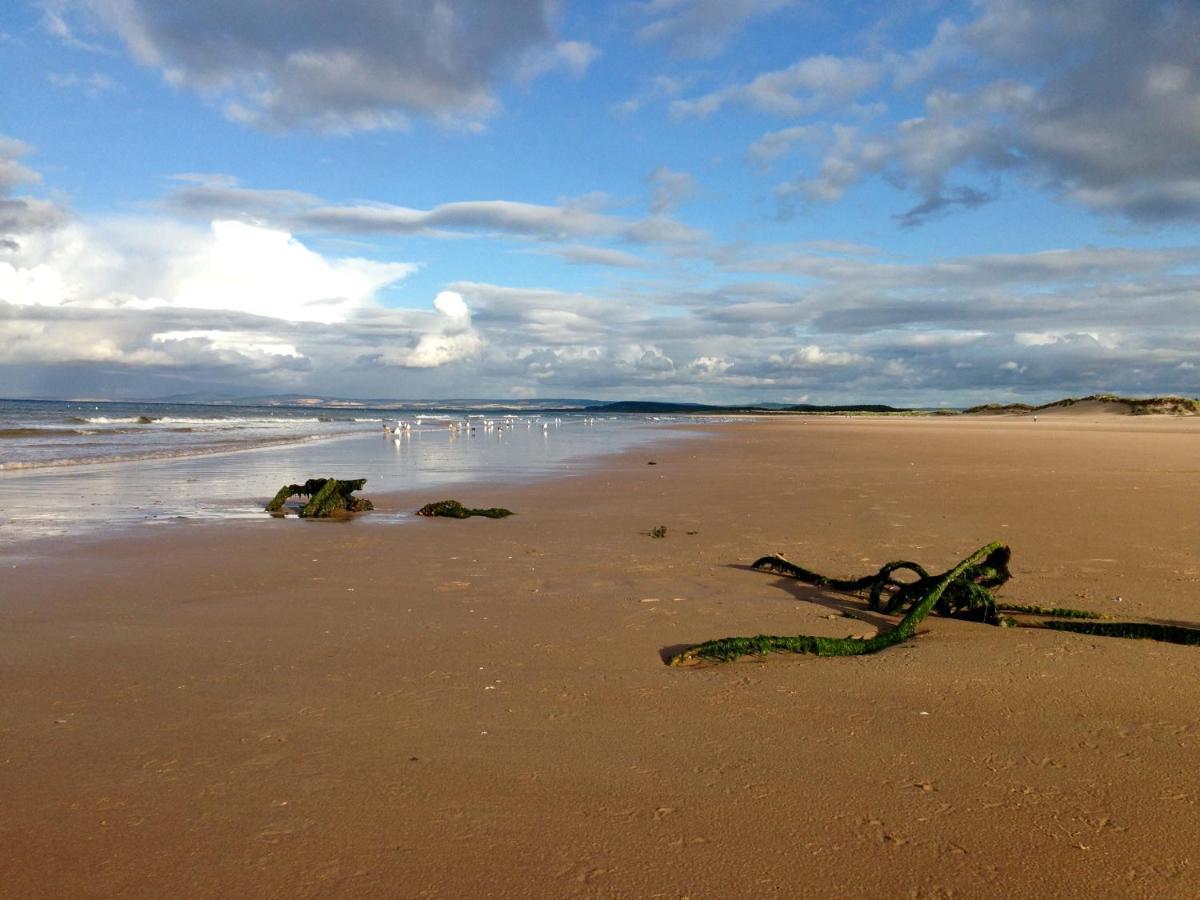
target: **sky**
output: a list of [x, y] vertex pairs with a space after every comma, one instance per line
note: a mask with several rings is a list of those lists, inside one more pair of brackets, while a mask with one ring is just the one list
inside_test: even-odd
[[140, 397], [298, 393], [351, 398], [572, 398], [957, 406], [1103, 392], [1200, 395], [1200, 3], [1129, 0], [863, 0], [490, 0], [3, 0], [0, 24], [0, 397]]

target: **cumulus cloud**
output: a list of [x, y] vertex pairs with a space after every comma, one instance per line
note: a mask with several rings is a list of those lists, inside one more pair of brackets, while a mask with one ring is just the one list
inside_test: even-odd
[[625, 292], [599, 297], [478, 284], [455, 284], [477, 311], [476, 324], [489, 340], [479, 362], [480, 378], [542, 386], [543, 391], [631, 391], [637, 386], [676, 397], [767, 397], [806, 392], [823, 400], [871, 397], [903, 402], [973, 401], [985, 397], [1109, 389], [1186, 389], [1192, 383], [1200, 331], [1147, 327], [1146, 322], [1178, 322], [1194, 307], [1200, 249], [1186, 247], [1155, 251], [1117, 248], [952, 258], [924, 263], [899, 263], [871, 256], [869, 248], [803, 245], [790, 252], [781, 247], [756, 260], [730, 253], [727, 267], [802, 275], [806, 283], [734, 281], [708, 291]]
[[646, 179], [652, 190], [651, 209], [654, 214], [666, 213], [693, 196], [696, 190], [695, 178], [689, 173], [673, 170], [661, 164], [651, 172]]
[[634, 95], [613, 105], [610, 109], [611, 113], [619, 118], [625, 118], [638, 112], [648, 104], [660, 99], [676, 97], [693, 82], [693, 78], [689, 76], [658, 75], [653, 77]]
[[591, 65], [601, 54], [600, 49], [587, 42], [577, 41], [561, 41], [549, 47], [538, 47], [526, 52], [518, 65], [515, 73], [518, 80], [528, 83], [541, 76], [554, 71], [563, 71], [576, 78], [582, 77]]
[[780, 198], [832, 203], [861, 180], [878, 175], [920, 197], [918, 203], [897, 219], [912, 226], [955, 208], [968, 210], [990, 200], [994, 192], [984, 179], [1016, 173], [1027, 183], [1095, 211], [1147, 222], [1193, 221], [1200, 216], [1200, 179], [1193, 161], [1200, 156], [1200, 8], [1193, 4], [1124, 2], [1120, 0], [981, 0], [964, 21], [942, 20], [927, 45], [907, 52], [877, 50], [868, 56], [808, 57], [783, 70], [765, 72], [748, 82], [672, 103], [672, 111], [679, 117], [711, 115], [729, 102], [739, 102], [766, 114], [798, 118], [878, 96], [885, 90], [926, 89], [922, 115], [865, 128], [851, 123], [805, 123], [771, 133], [751, 147], [749, 156], [759, 162], [777, 157], [795, 140], [826, 146], [817, 167], [780, 186]]
[[216, 0], [45, 0], [47, 28], [65, 40], [80, 42], [79, 35], [115, 34], [138, 63], [160, 70], [171, 84], [221, 98], [230, 117], [269, 129], [305, 127], [337, 132], [404, 127], [414, 117], [476, 123], [496, 110], [493, 83], [523, 63], [544, 72], [560, 66], [578, 74], [594, 57], [594, 51], [580, 42], [554, 43], [553, 0], [519, 0], [498, 4], [480, 4], [463, 0], [423, 0], [387, 5], [369, 0], [344, 0], [330, 16], [327, 4], [314, 0], [295, 0], [282, 4], [235, 4]]
[[75, 222], [39, 239], [28, 241], [13, 261], [0, 263], [0, 297], [17, 306], [120, 307], [146, 309], [168, 306], [193, 310], [231, 311], [295, 322], [342, 322], [355, 310], [373, 302], [377, 292], [409, 275], [415, 267], [405, 263], [382, 263], [358, 258], [328, 259], [306, 248], [289, 233], [233, 221], [214, 221], [207, 231], [138, 220], [113, 220], [96, 229]]
[[65, 211], [56, 203], [31, 196], [14, 196], [15, 189], [21, 186], [35, 184], [41, 181], [41, 176], [37, 171], [25, 165], [21, 159], [32, 152], [32, 148], [23, 142], [0, 135], [0, 251], [20, 249], [19, 235], [40, 231], [61, 223], [65, 217]]
[[[415, 264], [319, 254], [286, 230], [240, 221], [219, 219], [201, 227], [145, 216], [92, 220], [70, 217], [63, 211], [61, 220], [20, 234], [0, 247], [0, 369], [28, 384], [37, 372], [62, 384], [69, 366], [82, 390], [101, 373], [124, 373], [138, 385], [231, 382], [277, 390], [299, 387], [309, 378], [328, 378], [368, 367], [376, 373], [397, 367], [431, 371], [471, 356], [483, 345], [464, 300], [452, 291], [438, 294], [432, 312], [387, 307], [382, 296], [416, 270]], [[36, 182], [33, 171], [9, 166], [9, 183]], [[27, 152], [27, 148], [10, 141], [3, 147], [11, 156]]]
[[[408, 384], [438, 384], [443, 391], [509, 395], [629, 396], [632, 392], [697, 399], [765, 399], [809, 394], [817, 402], [865, 398], [928, 403], [1099, 390], [1176, 390], [1195, 393], [1200, 329], [1179, 325], [1200, 320], [1200, 247], [1142, 250], [1117, 247], [938, 259], [922, 262], [891, 260], [866, 248], [807, 244], [728, 254], [720, 268], [755, 276], [705, 289], [638, 285], [591, 294], [473, 282], [448, 284], [429, 310], [387, 308], [372, 297], [340, 307], [337, 321], [295, 321], [268, 305], [204, 309], [143, 300], [154, 295], [100, 295], [91, 301], [17, 306], [0, 277], [0, 364], [61, 362], [213, 377], [222, 373], [275, 386], [355, 384], [391, 393], [383, 374], [400, 371]], [[154, 265], [140, 273], [113, 250], [85, 270], [59, 271], [63, 283], [115, 273], [144, 291], [153, 286], [156, 272], [178, 273], [179, 267]], [[289, 265], [297, 264], [279, 235], [260, 236]], [[339, 260], [326, 260], [329, 275], [339, 272]]]
[[751, 161], [762, 164], [768, 163], [784, 155], [796, 143], [807, 144], [816, 142], [824, 138], [824, 130], [817, 125], [803, 125], [767, 132], [747, 149], [747, 156]]
[[7, 191], [19, 185], [40, 181], [40, 175], [20, 162], [20, 158], [30, 153], [32, 148], [23, 142], [0, 135], [0, 191]]
[[420, 334], [412, 347], [385, 347], [376, 360], [383, 364], [415, 369], [435, 368], [470, 358], [478, 353], [483, 344], [480, 334], [472, 327], [471, 313], [461, 294], [453, 291], [442, 291], [435, 298], [433, 304], [440, 318]]
[[732, 102], [743, 104], [757, 111], [776, 116], [804, 116], [837, 105], [844, 104], [879, 84], [888, 72], [887, 67], [879, 62], [858, 57], [840, 57], [824, 54], [802, 59], [784, 69], [760, 74], [747, 83], [719, 89], [696, 98], [675, 100], [670, 105], [670, 113], [677, 118], [695, 117], [706, 118]]
[[647, 0], [636, 10], [644, 21], [637, 31], [638, 39], [648, 42], [664, 43], [674, 55], [684, 57], [704, 57], [714, 55], [724, 49], [729, 40], [750, 20], [768, 15], [786, 7], [796, 5], [796, 0]]
[[[1034, 93], [1029, 87], [1010, 82], [996, 82], [966, 94], [936, 90], [926, 98], [926, 115], [902, 121], [888, 134], [849, 125], [833, 125], [824, 132], [825, 154], [816, 173], [779, 186], [777, 193], [783, 200], [798, 195], [811, 202], [831, 202], [841, 199], [847, 190], [870, 175], [883, 174], [894, 185], [915, 190], [923, 200], [897, 218], [905, 226], [919, 225], [956, 207], [972, 209], [992, 199], [988, 191], [967, 185], [947, 185], [947, 178], [967, 162], [995, 171], [1020, 169], [1027, 162], [1010, 143], [1007, 118], [1036, 102]], [[819, 134], [809, 140], [821, 141]]]

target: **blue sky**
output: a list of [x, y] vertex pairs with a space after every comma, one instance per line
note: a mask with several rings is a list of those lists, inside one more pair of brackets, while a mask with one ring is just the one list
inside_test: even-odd
[[1187, 2], [981, 0], [841, 4], [779, 0], [648, 0], [623, 3], [307, 0], [282, 3], [221, 0], [13, 0], [0, 24], [0, 395], [150, 397], [187, 392], [299, 392], [361, 397], [647, 397], [718, 401], [965, 403], [1106, 391], [1200, 394], [1200, 7]]

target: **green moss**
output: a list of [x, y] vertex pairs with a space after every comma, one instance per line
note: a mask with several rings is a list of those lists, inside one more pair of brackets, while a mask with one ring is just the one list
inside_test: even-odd
[[416, 512], [417, 516], [440, 517], [446, 517], [460, 519], [476, 516], [491, 518], [503, 518], [515, 514], [508, 509], [495, 507], [489, 508], [468, 508], [456, 500], [444, 500], [427, 504]]

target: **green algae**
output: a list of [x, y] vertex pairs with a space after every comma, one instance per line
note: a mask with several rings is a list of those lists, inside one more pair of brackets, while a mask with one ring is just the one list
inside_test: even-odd
[[460, 519], [476, 516], [498, 519], [513, 515], [515, 514], [508, 509], [496, 507], [486, 508], [468, 508], [456, 500], [444, 500], [427, 504], [416, 512], [417, 516], [438, 517], [444, 517]]

